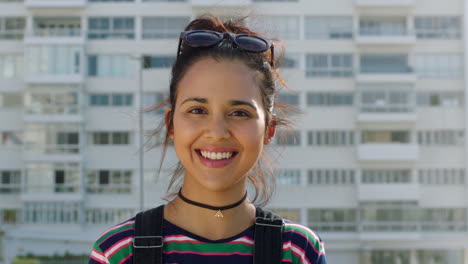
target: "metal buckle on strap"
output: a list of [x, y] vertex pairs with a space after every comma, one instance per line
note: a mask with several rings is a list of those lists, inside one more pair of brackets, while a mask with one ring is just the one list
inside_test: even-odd
[[[135, 248], [159, 248], [163, 247], [163, 237], [161, 236], [137, 236], [132, 239], [134, 249]], [[152, 244], [154, 241], [156, 245], [152, 245]], [[138, 246], [136, 242], [136, 241], [139, 241]], [[143, 245], [140, 244], [143, 243]]]
[[265, 226], [274, 227], [282, 228], [284, 225], [284, 224], [283, 220], [275, 220], [271, 221], [271, 219], [259, 217], [256, 217], [255, 221], [255, 225]]

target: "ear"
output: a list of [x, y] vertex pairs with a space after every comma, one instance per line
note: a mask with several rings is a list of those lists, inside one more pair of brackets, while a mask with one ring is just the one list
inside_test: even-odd
[[266, 130], [264, 140], [264, 145], [270, 144], [273, 139], [275, 135], [276, 131], [276, 121], [272, 120], [269, 124]]
[[170, 138], [173, 139], [174, 135], [173, 128], [173, 124], [171, 124], [171, 119], [172, 109], [168, 107], [165, 111], [165, 124], [167, 133]]

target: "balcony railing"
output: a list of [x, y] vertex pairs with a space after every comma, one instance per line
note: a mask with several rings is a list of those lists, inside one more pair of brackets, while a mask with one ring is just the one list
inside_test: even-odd
[[81, 108], [77, 105], [41, 105], [37, 104], [39, 105], [31, 105], [26, 107], [26, 114], [34, 114], [53, 115], [74, 115], [79, 114]]
[[358, 224], [355, 222], [318, 222], [316, 223], [311, 223], [311, 225], [312, 229], [321, 231], [322, 232], [356, 232]]
[[4, 31], [0, 31], [0, 40], [19, 40], [23, 39], [24, 35], [24, 30], [2, 30]]
[[17, 183], [15, 184], [0, 184], [0, 195], [5, 194], [15, 194], [20, 192], [21, 190], [21, 184]]
[[411, 66], [403, 65], [389, 65], [382, 64], [378, 65], [361, 65], [360, 71], [361, 73], [370, 74], [375, 74], [373, 73], [380, 74], [392, 74], [397, 73], [395, 74], [408, 73], [413, 73], [414, 71], [412, 67]]
[[116, 30], [112, 31], [104, 30], [89, 30], [88, 33], [88, 39], [134, 39], [135, 37], [135, 33], [133, 29], [128, 29], [130, 30]]
[[39, 154], [39, 155], [43, 154], [47, 155], [48, 154], [77, 154], [81, 151], [79, 145], [75, 144], [65, 144], [47, 145], [43, 145], [33, 144], [29, 143], [24, 145], [24, 151], [28, 153], [29, 154]]
[[419, 231], [420, 229], [420, 223], [417, 221], [381, 221], [383, 222], [377, 221], [365, 221], [361, 222], [361, 230], [364, 232], [388, 232], [401, 231], [401, 232], [405, 231], [412, 232]]
[[28, 194], [45, 194], [50, 193], [48, 194], [57, 193], [77, 193], [79, 192], [81, 188], [79, 184], [44, 184], [42, 185], [24, 185], [22, 189], [22, 192]]
[[87, 188], [87, 192], [90, 193], [99, 194], [120, 193], [131, 193], [131, 191], [134, 187], [132, 185], [126, 184], [103, 184], [99, 185], [88, 185]]
[[33, 30], [33, 36], [38, 37], [79, 37], [82, 35], [81, 30], [80, 28], [37, 28]]
[[468, 229], [467, 224], [462, 221], [430, 221], [408, 220], [406, 221], [361, 221], [360, 223], [356, 222], [341, 222], [337, 221], [323, 222], [316, 222], [310, 223], [311, 228], [317, 231], [324, 232], [397, 232], [452, 232], [467, 231]]
[[410, 36], [414, 35], [414, 31], [411, 31], [406, 28], [374, 28], [363, 27], [359, 28], [359, 34], [362, 36]]
[[385, 103], [379, 104], [375, 103], [377, 104], [362, 104], [360, 108], [362, 114], [363, 113], [411, 113], [415, 111], [415, 107], [413, 105], [403, 104], [389, 104]]

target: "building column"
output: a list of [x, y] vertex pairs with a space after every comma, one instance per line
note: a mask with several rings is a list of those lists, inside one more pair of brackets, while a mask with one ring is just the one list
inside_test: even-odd
[[410, 264], [417, 264], [419, 263], [417, 257], [417, 250], [413, 249], [410, 252]]
[[464, 248], [463, 251], [463, 259], [462, 264], [468, 264], [468, 248]]
[[371, 250], [369, 249], [363, 249], [361, 252], [361, 260], [360, 264], [373, 264], [371, 258]]

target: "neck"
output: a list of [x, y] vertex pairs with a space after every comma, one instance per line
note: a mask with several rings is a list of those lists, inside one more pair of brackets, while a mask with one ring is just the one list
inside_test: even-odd
[[[216, 211], [193, 205], [184, 201], [179, 196], [166, 206], [165, 213], [167, 220], [188, 231], [206, 238], [214, 240], [225, 238], [236, 235], [254, 224], [255, 208], [251, 202], [247, 199], [237, 206], [233, 208], [222, 211], [223, 217], [215, 217]], [[184, 197], [197, 202], [217, 207], [219, 207], [233, 204], [241, 200], [245, 193], [245, 188], [234, 191], [211, 192], [206, 190], [200, 191], [194, 191], [190, 188], [182, 187]]]

